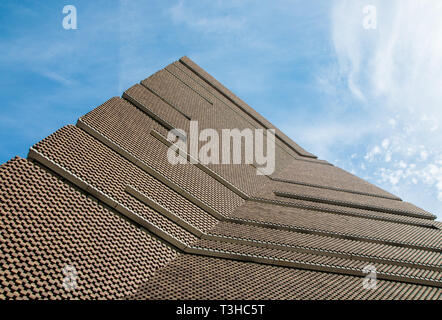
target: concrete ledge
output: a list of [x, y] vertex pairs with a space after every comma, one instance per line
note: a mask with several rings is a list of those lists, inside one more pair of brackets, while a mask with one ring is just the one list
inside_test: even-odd
[[125, 189], [126, 192], [154, 210], [158, 212], [181, 227], [185, 229], [199, 238], [203, 235], [203, 231], [202, 231], [188, 223], [158, 203], [149, 196], [142, 193], [134, 187], [127, 185]]
[[[172, 130], [176, 128], [175, 127], [167, 121], [163, 119], [151, 110], [145, 106], [135, 98], [129, 95], [128, 95], [125, 91], [121, 97], [125, 99], [132, 104], [145, 113], [150, 117], [156, 121], [161, 125], [168, 130]], [[179, 137], [185, 141], [186, 137], [182, 135]], [[176, 133], [179, 134], [179, 132]]]
[[[185, 248], [184, 252], [188, 253], [219, 258], [223, 258], [240, 261], [257, 263], [278, 266], [323, 272], [326, 272], [360, 277], [364, 277], [367, 275], [362, 269], [336, 266], [326, 264], [310, 263], [306, 263], [301, 261], [285, 259], [277, 259], [269, 257], [256, 255], [241, 254], [234, 252], [219, 250], [208, 249], [195, 246]], [[400, 274], [381, 272], [376, 272], [376, 278], [382, 280], [396, 281], [401, 282], [438, 287], [442, 287], [442, 282], [426, 278], [400, 275]]]
[[[197, 167], [210, 176], [222, 184], [245, 200], [248, 200], [250, 197], [231, 183], [213, 171], [205, 165], [201, 164], [200, 162], [185, 151], [179, 148], [177, 148], [180, 152], [180, 154], [186, 155], [188, 161], [192, 161]], [[174, 144], [164, 137], [158, 132], [156, 130], [152, 130], [150, 134], [168, 147]]]
[[317, 184], [303, 182], [292, 180], [279, 178], [271, 176], [270, 177], [271, 179], [275, 181], [292, 184], [300, 185], [319, 188], [324, 189], [337, 191], [355, 194], [365, 195], [368, 196], [387, 199], [394, 200], [402, 201], [402, 199], [398, 197], [394, 196], [381, 195], [365, 192], [361, 192], [343, 188], [332, 187], [330, 186], [325, 186]]
[[174, 109], [182, 115], [188, 120], [190, 121], [191, 119], [191, 117], [189, 116], [181, 110], [181, 109], [174, 105], [164, 98], [153, 89], [144, 83], [145, 80], [144, 80], [140, 82], [140, 86], [141, 85], [148, 90], [157, 97], [164, 102]]
[[91, 127], [82, 120], [80, 117], [77, 122], [77, 126], [82, 129], [95, 138], [138, 167], [172, 189], [176, 192], [218, 219], [222, 219], [226, 218], [209, 205], [205, 203], [201, 200], [175, 183], [153, 168], [148, 165], [126, 150]]
[[58, 174], [84, 191], [96, 197], [102, 202], [137, 224], [140, 225], [152, 233], [160, 237], [179, 249], [183, 250], [187, 245], [174, 237], [167, 232], [156, 226], [143, 218], [133, 211], [122, 205], [112, 198], [87, 183], [67, 170], [46, 157], [37, 151], [31, 148], [28, 155], [28, 158], [35, 160]]
[[359, 203], [348, 201], [331, 199], [327, 198], [310, 196], [310, 195], [291, 193], [287, 192], [273, 191], [276, 196], [301, 200], [310, 201], [327, 204], [343, 206], [344, 207], [361, 209], [392, 214], [401, 215], [430, 220], [433, 220], [437, 217], [428, 213], [417, 213], [405, 210], [388, 208], [383, 206], [379, 206]]

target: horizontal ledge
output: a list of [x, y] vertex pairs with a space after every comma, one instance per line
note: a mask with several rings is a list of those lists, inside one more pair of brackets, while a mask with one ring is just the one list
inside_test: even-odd
[[[142, 111], [157, 122], [167, 130], [171, 130], [176, 129], [174, 126], [167, 121], [162, 118], [154, 112], [145, 106], [135, 98], [124, 92], [122, 96], [125, 99], [133, 105]], [[175, 130], [177, 135], [179, 135], [181, 139], [186, 140], [186, 136], [182, 135], [179, 131]]]
[[28, 158], [35, 160], [64, 178], [85, 192], [92, 195], [122, 215], [126, 217], [131, 221], [138, 225], [140, 225], [153, 234], [158, 236], [167, 242], [176, 247], [183, 250], [187, 245], [170, 234], [146, 220], [134, 212], [94, 187], [45, 156], [34, 149], [31, 148], [28, 155]]
[[[320, 205], [323, 204], [328, 204], [323, 202], [317, 202], [310, 200], [293, 198], [293, 199], [310, 201], [316, 204], [311, 204], [295, 203], [286, 201], [262, 198], [254, 197], [249, 200], [253, 201], [266, 203], [308, 210], [314, 211], [318, 211], [341, 215], [373, 220], [382, 221], [401, 224], [409, 225], [421, 227], [429, 229], [439, 229], [430, 223], [433, 221], [426, 219], [422, 219], [428, 223], [420, 222], [416, 222], [404, 220], [405, 216], [390, 213], [370, 210], [365, 209], [361, 209], [373, 212], [371, 213], [359, 213], [351, 211], [352, 207], [340, 206], [343, 208], [329, 208]], [[392, 215], [391, 217], [381, 216], [376, 214], [376, 212], [379, 212], [379, 214], [388, 214]], [[330, 205], [337, 205], [336, 203], [332, 204]], [[279, 196], [278, 195], [275, 191], [275, 195]], [[360, 209], [362, 208], [352, 208], [355, 209]], [[411, 218], [417, 218], [415, 217], [408, 217]]]
[[193, 226], [182, 219], [164, 207], [149, 196], [142, 193], [131, 185], [127, 185], [125, 188], [125, 191], [132, 196], [154, 210], [160, 213], [167, 218], [199, 238], [203, 235], [203, 231]]
[[404, 210], [390, 208], [372, 205], [364, 204], [353, 202], [326, 198], [310, 196], [311, 195], [298, 194], [278, 191], [274, 191], [274, 195], [282, 197], [300, 200], [311, 201], [321, 203], [335, 205], [351, 208], [362, 209], [371, 211], [380, 212], [399, 215], [425, 219], [430, 220], [434, 220], [435, 216], [433, 215], [416, 213]]
[[327, 186], [316, 184], [297, 181], [296, 180], [284, 179], [270, 176], [271, 179], [275, 181], [292, 184], [300, 185], [319, 188], [324, 189], [337, 191], [355, 194], [364, 195], [373, 197], [382, 198], [393, 200], [402, 201], [402, 199], [398, 197], [391, 195], [393, 196], [382, 195], [365, 192], [362, 192], [349, 189], [335, 187]]
[[[208, 175], [222, 184], [230, 190], [242, 198], [246, 200], [250, 198], [248, 195], [239, 189], [231, 183], [203, 164], [202, 164], [196, 159], [186, 152], [178, 147], [176, 147], [180, 154], [185, 155], [188, 161], [189, 161]], [[169, 147], [174, 144], [155, 130], [151, 130], [151, 135], [153, 136], [165, 145]]]
[[136, 198], [140, 201], [163, 215], [199, 238], [211, 240], [241, 244], [288, 251], [309, 253], [309, 254], [329, 256], [352, 260], [352, 259], [365, 261], [404, 266], [413, 268], [431, 270], [442, 269], [436, 266], [396, 260], [369, 256], [365, 256], [354, 254], [347, 254], [336, 251], [312, 249], [312, 248], [287, 245], [277, 244], [271, 242], [259, 241], [250, 239], [236, 238], [219, 235], [215, 235], [210, 233], [206, 233], [193, 226], [167, 209], [163, 207], [147, 195], [144, 194], [132, 186], [127, 185], [125, 191]]
[[199, 199], [194, 195], [175, 183], [153, 168], [145, 163], [134, 155], [100, 133], [92, 127], [84, 122], [82, 118], [79, 118], [77, 122], [77, 126], [92, 136], [124, 158], [141, 169], [142, 170], [167, 186], [199, 207], [212, 215], [216, 218], [221, 219], [225, 217], [209, 205]]
[[[284, 230], [288, 231], [304, 233], [309, 234], [313, 234], [332, 237], [342, 239], [353, 240], [363, 242], [368, 242], [400, 247], [404, 247], [414, 249], [442, 253], [442, 247], [433, 247], [418, 245], [412, 243], [387, 240], [378, 238], [363, 236], [324, 230], [318, 229], [314, 229], [292, 225], [288, 225], [276, 223], [254, 220], [252, 219], [236, 218], [229, 217], [228, 221], [240, 224], [252, 225], [260, 227], [271, 228], [279, 230]], [[263, 202], [266, 203], [275, 204], [270, 202]]]
[[220, 234], [214, 234], [209, 232], [208, 234], [203, 234], [202, 238], [208, 240], [221, 241], [239, 244], [251, 245], [264, 248], [274, 249], [307, 253], [346, 259], [354, 259], [362, 261], [373, 262], [384, 264], [396, 265], [406, 267], [442, 272], [442, 266], [421, 263], [389, 258], [385, 258], [377, 256], [334, 250], [323, 249], [297, 245], [290, 245], [282, 243], [263, 241], [222, 235]]
[[154, 200], [128, 184], [125, 190], [127, 192], [143, 203], [162, 214], [183, 228], [187, 230], [199, 238], [211, 240], [241, 244], [261, 247], [282, 250], [298, 252], [303, 252], [311, 254], [329, 256], [342, 258], [352, 260], [351, 258], [355, 258], [357, 260], [404, 266], [413, 268], [430, 270], [435, 271], [442, 268], [433, 265], [429, 265], [410, 262], [405, 261], [353, 254], [346, 254], [336, 251], [312, 249], [313, 248], [277, 244], [269, 242], [240, 238], [236, 238], [206, 233], [188, 223], [160, 205]]
[[[199, 92], [190, 86], [177, 75], [173, 72], [170, 69], [170, 65], [163, 69], [168, 72], [178, 80], [194, 92], [200, 96], [200, 97], [213, 106], [213, 102], [207, 98], [205, 97]], [[175, 65], [172, 65], [174, 66], [179, 70], [182, 72], [184, 72]], [[192, 80], [196, 81], [193, 79], [192, 79]]]
[[189, 116], [181, 110], [181, 109], [174, 105], [164, 98], [158, 93], [153, 89], [144, 83], [145, 80], [144, 80], [140, 82], [141, 87], [142, 86], [156, 96], [165, 103], [171, 107], [183, 116], [188, 120], [190, 121], [191, 119], [191, 117]]
[[[294, 260], [273, 258], [265, 256], [244, 254], [228, 251], [211, 249], [195, 246], [191, 246], [184, 249], [185, 252], [193, 254], [240, 261], [257, 263], [269, 265], [294, 268], [313, 271], [333, 273], [350, 276], [356, 276], [362, 278], [368, 276], [359, 268], [341, 267], [332, 265], [315, 263], [310, 263]], [[416, 277], [384, 272], [376, 272], [376, 278], [382, 280], [394, 281], [398, 282], [407, 283], [437, 287], [442, 287], [442, 282], [426, 278]]]

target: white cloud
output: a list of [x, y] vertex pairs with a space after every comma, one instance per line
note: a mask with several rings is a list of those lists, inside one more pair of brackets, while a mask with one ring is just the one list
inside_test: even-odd
[[400, 168], [406, 168], [407, 166], [407, 164], [405, 162], [401, 160], [398, 165]]
[[[345, 79], [346, 87], [336, 94], [350, 96], [372, 121], [380, 125], [367, 132], [370, 139], [366, 142], [365, 161], [371, 165], [366, 169], [374, 171], [374, 176], [378, 176], [382, 185], [392, 191], [405, 192], [407, 185], [415, 185], [412, 196], [420, 193], [422, 197], [426, 196], [424, 189], [430, 187], [435, 197], [442, 201], [442, 168], [439, 162], [442, 157], [442, 112], [441, 108], [442, 96], [442, 19], [442, 0], [396, 0], [386, 1], [374, 0], [369, 3], [377, 9], [377, 28], [373, 30], [364, 29], [362, 25], [364, 14], [362, 10], [368, 2], [355, 0], [336, 0], [334, 4], [332, 15], [332, 38], [337, 60], [339, 74], [332, 77]], [[442, 213], [442, 202], [431, 206]], [[354, 163], [361, 159], [348, 159]], [[381, 148], [376, 141], [381, 141]]]
[[[363, 18], [362, 8], [366, 5], [366, 1], [355, 1], [337, 1], [333, 13], [333, 39], [340, 69], [347, 79], [349, 89], [358, 99], [362, 96], [373, 101], [382, 98], [376, 102], [383, 102], [384, 106], [400, 113], [413, 111], [423, 115], [421, 122], [433, 121], [433, 127], [436, 128], [442, 118], [440, 110], [440, 89], [442, 85], [442, 34], [442, 2], [438, 0], [411, 0], [371, 1], [377, 10], [379, 20], [376, 30], [366, 30], [360, 25]], [[394, 126], [396, 122], [392, 117], [389, 123]]]
[[375, 159], [376, 155], [377, 155], [381, 154], [381, 150], [379, 146], [375, 145], [364, 157], [364, 159], [369, 162], [373, 162]]
[[389, 124], [394, 128], [396, 125], [396, 120], [391, 118], [390, 120], [389, 118]]

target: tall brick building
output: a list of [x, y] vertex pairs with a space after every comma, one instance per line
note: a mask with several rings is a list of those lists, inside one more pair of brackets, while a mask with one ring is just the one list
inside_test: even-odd
[[[276, 129], [275, 146], [276, 167], [272, 175], [257, 175], [255, 164], [213, 164], [193, 163], [173, 165], [167, 161], [166, 153], [172, 142], [166, 138], [168, 131], [174, 128], [188, 130], [191, 119], [198, 121], [200, 128], [270, 129], [275, 127], [186, 56], [123, 92], [122, 98], [114, 97], [78, 119], [77, 124], [63, 127], [32, 147], [27, 159], [15, 158], [0, 166], [0, 224], [1, 236], [0, 299], [32, 298], [137, 299], [441, 299], [442, 223], [435, 221], [435, 216], [311, 154]], [[368, 275], [376, 276], [373, 287], [366, 287]]]

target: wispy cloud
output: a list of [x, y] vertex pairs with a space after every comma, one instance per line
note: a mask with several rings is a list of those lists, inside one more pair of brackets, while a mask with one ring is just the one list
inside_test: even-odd
[[[204, 33], [213, 33], [222, 34], [240, 31], [244, 26], [244, 16], [236, 16], [229, 13], [222, 14], [220, 15], [216, 12], [210, 16], [205, 15], [201, 15], [201, 12], [194, 11], [192, 7], [184, 4], [184, 1], [180, 0], [177, 4], [170, 9], [171, 16], [174, 23], [183, 23]], [[215, 1], [214, 7], [218, 6]], [[230, 3], [224, 3], [229, 6]]]
[[[332, 13], [332, 37], [337, 59], [336, 73], [332, 77], [344, 79], [345, 86], [339, 87], [338, 95], [346, 95], [360, 108], [371, 115], [371, 119], [379, 125], [373, 127], [363, 156], [353, 159], [349, 167], [358, 167], [358, 162], [369, 162], [373, 173], [372, 180], [400, 193], [406, 198], [412, 185], [415, 194], [422, 190], [422, 198], [426, 197], [427, 187], [432, 188], [432, 194], [436, 195], [441, 202], [433, 201], [430, 207], [442, 214], [442, 134], [441, 130], [442, 120], [442, 41], [442, 2], [435, 0], [415, 1], [411, 0], [373, 1], [343, 1], [336, 1]], [[367, 4], [374, 5], [377, 11], [377, 29], [364, 29], [362, 24], [364, 16], [363, 9]], [[424, 204], [422, 199], [418, 203]]]
[[73, 80], [63, 76], [55, 72], [47, 70], [41, 70], [39, 73], [43, 76], [54, 81], [66, 86], [72, 86], [77, 83]]

